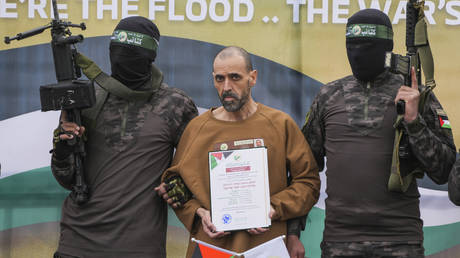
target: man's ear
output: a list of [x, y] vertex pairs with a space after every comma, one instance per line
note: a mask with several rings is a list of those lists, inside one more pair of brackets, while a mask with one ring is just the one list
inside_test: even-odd
[[215, 81], [215, 72], [212, 72], [212, 77], [213, 83], [215, 88], [217, 89], [217, 87]]
[[253, 70], [249, 72], [249, 82], [251, 87], [255, 85], [256, 84], [258, 71], [257, 70]]

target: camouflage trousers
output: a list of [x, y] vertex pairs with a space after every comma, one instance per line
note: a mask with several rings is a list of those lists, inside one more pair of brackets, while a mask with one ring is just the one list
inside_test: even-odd
[[341, 257], [372, 258], [397, 257], [412, 258], [424, 258], [424, 252], [423, 241], [383, 242], [376, 242], [372, 241], [358, 242], [323, 242], [321, 244], [322, 254], [322, 258], [337, 258]]

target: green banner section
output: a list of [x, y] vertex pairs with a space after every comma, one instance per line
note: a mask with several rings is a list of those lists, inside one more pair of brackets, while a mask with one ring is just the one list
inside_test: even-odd
[[14, 175], [0, 180], [0, 231], [12, 228], [39, 223], [56, 221], [60, 220], [61, 214], [61, 206], [64, 199], [69, 192], [59, 186], [52, 175], [49, 167], [45, 167]]
[[[460, 241], [459, 235], [460, 229], [460, 222], [446, 225], [431, 227], [424, 227], [423, 232], [424, 230], [424, 246], [426, 255], [435, 254], [453, 247], [459, 247], [460, 245], [459, 241]], [[460, 257], [460, 252], [456, 254]]]

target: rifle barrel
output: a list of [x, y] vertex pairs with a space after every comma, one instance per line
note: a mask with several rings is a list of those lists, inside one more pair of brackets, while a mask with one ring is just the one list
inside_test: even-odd
[[51, 27], [51, 25], [45, 25], [47, 26], [42, 26], [35, 29], [30, 30], [25, 32], [19, 33], [15, 36], [10, 38], [11, 37], [5, 37], [5, 43], [8, 44], [13, 40], [19, 40], [36, 35], [41, 33], [45, 30]]
[[60, 20], [58, 11], [57, 4], [56, 0], [52, 0], [53, 9], [55, 20]]

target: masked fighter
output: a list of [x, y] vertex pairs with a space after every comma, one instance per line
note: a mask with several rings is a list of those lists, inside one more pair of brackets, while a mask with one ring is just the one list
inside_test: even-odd
[[323, 257], [424, 257], [422, 222], [420, 218], [419, 201], [420, 196], [415, 179], [411, 181], [406, 192], [394, 192], [388, 190], [395, 134], [394, 124], [397, 116], [395, 105], [399, 100], [405, 101], [406, 107], [402, 123], [408, 138], [411, 155], [409, 159], [424, 171], [431, 179], [440, 184], [447, 182], [450, 169], [455, 159], [455, 149], [450, 128], [443, 126], [439, 119], [448, 119], [436, 97], [431, 92], [425, 104], [425, 112], [420, 113], [418, 107], [420, 95], [414, 71], [412, 69], [412, 85], [403, 85], [403, 77], [389, 72], [384, 67], [385, 52], [393, 50], [393, 33], [391, 23], [387, 15], [378, 10], [366, 9], [358, 12], [348, 19], [346, 33], [346, 47], [349, 61], [353, 74], [323, 86], [316, 97], [306, 118], [306, 122], [302, 130], [311, 147], [320, 169], [324, 169], [324, 157], [327, 156], [327, 189], [325, 229], [321, 246]]
[[110, 43], [111, 76], [102, 72], [96, 64], [82, 55], [78, 55], [77, 62], [85, 74], [97, 84], [97, 102], [94, 107], [83, 112], [83, 125], [81, 126], [66, 121], [65, 112], [61, 116], [60, 126], [55, 132], [52, 162], [52, 171], [57, 180], [63, 187], [71, 189], [73, 183], [75, 170], [72, 147], [67, 144], [67, 140], [85, 134], [87, 154], [84, 160], [84, 169], [86, 181], [89, 186], [89, 200], [79, 206], [69, 195], [63, 203], [59, 245], [54, 257], [131, 257], [135, 258], [166, 257], [167, 204], [152, 191], [160, 182], [160, 176], [171, 163], [173, 152], [187, 123], [198, 114], [194, 102], [180, 90], [168, 87], [163, 81], [163, 74], [153, 63], [158, 51], [160, 34], [156, 25], [146, 18], [140, 17], [131, 17], [121, 20], [114, 30]]

